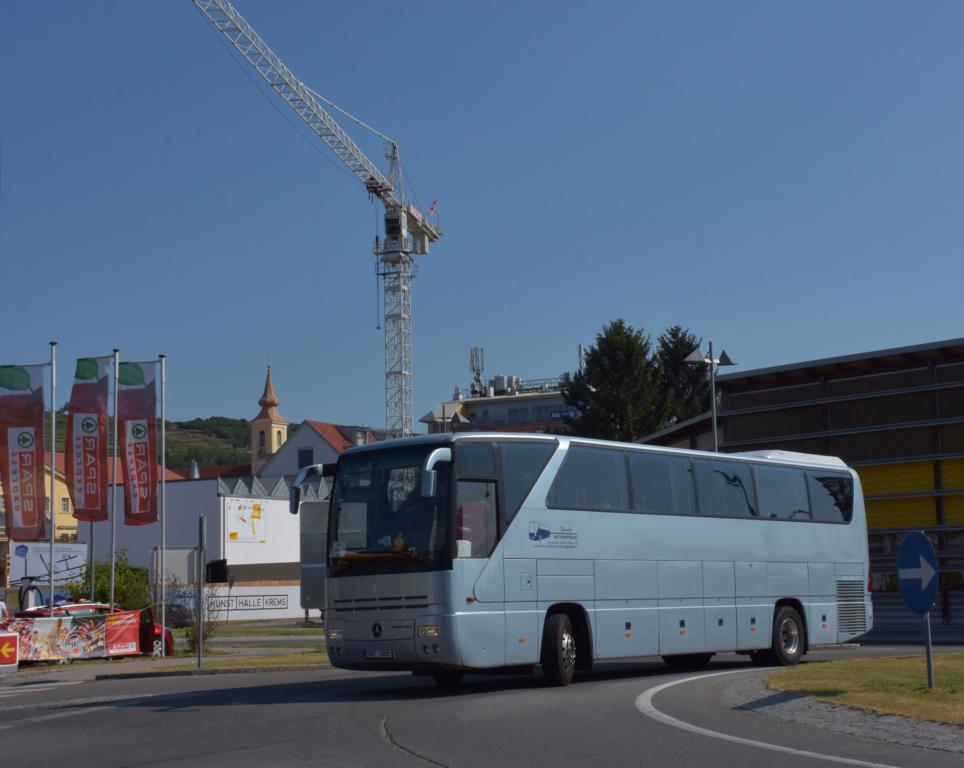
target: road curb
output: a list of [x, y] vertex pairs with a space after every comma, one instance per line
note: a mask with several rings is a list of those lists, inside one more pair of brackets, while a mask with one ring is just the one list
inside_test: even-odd
[[124, 680], [146, 678], [181, 677], [229, 674], [242, 674], [276, 672], [285, 672], [309, 670], [323, 670], [332, 668], [330, 664], [313, 664], [309, 665], [286, 665], [228, 668], [221, 668], [190, 670], [158, 671], [106, 674], [98, 674], [93, 678], [98, 681], [107, 680]]

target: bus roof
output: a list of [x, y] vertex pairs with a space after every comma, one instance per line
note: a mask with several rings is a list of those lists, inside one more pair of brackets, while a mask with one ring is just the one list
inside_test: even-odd
[[365, 452], [395, 448], [440, 445], [450, 444], [457, 441], [471, 439], [545, 441], [566, 445], [571, 441], [602, 446], [616, 446], [634, 451], [695, 456], [723, 459], [746, 459], [798, 465], [817, 466], [839, 469], [847, 469], [847, 465], [839, 457], [780, 450], [762, 450], [738, 453], [723, 453], [616, 442], [575, 436], [568, 436], [532, 433], [466, 432], [421, 435], [378, 442], [347, 448], [343, 455], [354, 455]]

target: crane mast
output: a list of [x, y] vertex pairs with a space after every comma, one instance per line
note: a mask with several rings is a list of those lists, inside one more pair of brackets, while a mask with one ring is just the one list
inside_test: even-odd
[[428, 254], [429, 244], [441, 238], [441, 230], [412, 204], [406, 204], [402, 187], [397, 145], [391, 139], [389, 151], [390, 169], [388, 177], [382, 173], [353, 141], [321, 103], [322, 99], [290, 72], [259, 35], [227, 0], [191, 0], [197, 8], [238, 52], [288, 104], [365, 186], [371, 196], [379, 198], [385, 208], [385, 236], [380, 245], [376, 242], [377, 273], [383, 282], [383, 293], [386, 430], [390, 438], [413, 434], [413, 355], [411, 285], [418, 272], [414, 256]]

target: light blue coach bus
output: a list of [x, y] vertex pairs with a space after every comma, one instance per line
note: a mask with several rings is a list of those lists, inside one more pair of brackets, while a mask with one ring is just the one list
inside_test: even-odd
[[565, 685], [595, 661], [659, 655], [671, 666], [703, 666], [715, 652], [740, 651], [765, 664], [795, 664], [811, 645], [849, 642], [872, 626], [865, 513], [857, 475], [837, 458], [781, 452], [721, 454], [658, 448], [569, 437], [466, 433], [409, 438], [348, 449], [336, 464], [329, 514], [326, 630], [329, 656], [334, 667], [366, 670], [405, 670], [431, 674], [440, 685], [457, 685], [464, 672], [542, 666], [548, 682]]

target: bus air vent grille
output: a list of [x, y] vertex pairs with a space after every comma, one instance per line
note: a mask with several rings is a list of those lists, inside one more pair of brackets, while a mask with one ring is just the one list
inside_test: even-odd
[[390, 596], [382, 597], [334, 599], [335, 613], [354, 613], [429, 608], [428, 595], [419, 595]]
[[866, 615], [864, 601], [864, 581], [852, 580], [836, 581], [837, 601], [837, 617], [838, 631], [842, 633], [849, 633], [858, 634], [866, 631]]

